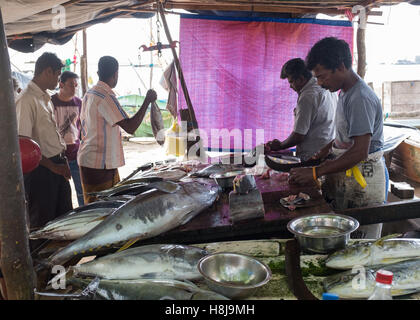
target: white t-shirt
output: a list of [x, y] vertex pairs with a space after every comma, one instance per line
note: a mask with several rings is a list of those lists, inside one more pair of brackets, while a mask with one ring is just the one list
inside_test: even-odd
[[338, 99], [337, 94], [324, 89], [318, 85], [316, 80], [313, 76], [305, 85], [300, 92], [295, 110], [294, 132], [305, 136], [304, 140], [296, 146], [296, 155], [305, 161], [309, 159], [313, 154], [317, 152], [323, 147], [334, 139], [335, 135], [335, 126], [334, 121], [336, 108]]
[[16, 106], [18, 130], [18, 134], [23, 136], [30, 137], [40, 145], [41, 153], [45, 158], [50, 158], [61, 153], [66, 149], [66, 145], [58, 131], [55, 118], [51, 99], [48, 93], [40, 88], [32, 81], [31, 81], [23, 92], [19, 96], [16, 101]]

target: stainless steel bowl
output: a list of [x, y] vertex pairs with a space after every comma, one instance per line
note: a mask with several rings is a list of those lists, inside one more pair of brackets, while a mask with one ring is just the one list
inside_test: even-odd
[[237, 175], [242, 174], [244, 170], [240, 170], [238, 171], [233, 171], [220, 174], [213, 174], [209, 176], [210, 178], [214, 179], [219, 186], [224, 189], [229, 189], [233, 188], [233, 181]]
[[359, 222], [355, 219], [349, 216], [334, 214], [316, 214], [312, 215], [308, 215], [296, 218], [290, 221], [287, 226], [288, 230], [296, 236], [302, 250], [306, 252], [324, 254], [333, 252], [346, 246], [352, 232], [354, 232], [359, 226]]
[[210, 289], [231, 299], [243, 299], [252, 295], [260, 287], [266, 284], [271, 278], [272, 273], [269, 267], [263, 263], [251, 257], [245, 255], [234, 253], [216, 253], [203, 257], [198, 264], [198, 269], [204, 278], [207, 284]]

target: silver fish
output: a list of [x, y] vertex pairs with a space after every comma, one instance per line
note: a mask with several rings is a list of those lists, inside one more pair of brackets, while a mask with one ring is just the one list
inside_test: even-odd
[[[227, 298], [214, 292], [201, 289], [189, 282], [184, 282], [176, 280], [166, 279], [138, 279], [136, 280], [100, 280], [98, 287], [96, 288], [94, 298], [98, 299], [115, 300], [230, 300]], [[84, 288], [88, 286], [90, 281], [85, 279], [71, 278], [67, 281], [75, 287]]]
[[171, 193], [175, 192], [180, 188], [177, 184], [170, 181], [158, 181], [149, 183], [138, 182], [134, 182], [130, 184], [121, 185], [119, 186], [113, 187], [109, 189], [97, 192], [89, 193], [91, 195], [95, 196], [99, 198], [112, 197], [123, 195], [137, 195], [146, 191], [153, 189], [157, 189], [164, 192]]
[[156, 139], [156, 140], [160, 145], [164, 145], [165, 137], [162, 130], [164, 129], [164, 124], [161, 112], [156, 102], [153, 102], [151, 106], [150, 115], [151, 126], [152, 128], [153, 134]]
[[208, 177], [213, 174], [221, 174], [226, 173], [231, 171], [235, 171], [239, 169], [243, 169], [243, 167], [239, 165], [225, 164], [213, 164], [208, 166], [203, 169], [191, 174], [191, 176], [196, 177]]
[[104, 221], [84, 236], [58, 251], [49, 258], [49, 262], [56, 264], [60, 264], [77, 255], [88, 255], [92, 252], [102, 247], [123, 242], [134, 239], [139, 240], [153, 237], [175, 228], [187, 222], [206, 208], [212, 205], [216, 199], [220, 191], [217, 186], [194, 181], [181, 183], [178, 191], [171, 194], [153, 190], [142, 194], [122, 206]]
[[393, 281], [391, 289], [392, 296], [399, 296], [414, 293], [420, 291], [420, 259], [415, 259], [373, 268], [366, 268], [364, 274], [359, 274], [350, 270], [327, 277], [323, 281], [324, 288], [327, 292], [337, 294], [340, 298], [349, 299], [361, 299], [368, 298], [373, 292], [375, 285], [376, 271], [383, 269], [393, 273]]
[[104, 201], [102, 202], [96, 202], [77, 208], [54, 220], [49, 222], [43, 227], [30, 233], [29, 238], [34, 240], [35, 239], [71, 240], [77, 239], [81, 237], [99, 224], [115, 210], [126, 203], [125, 201]]
[[186, 280], [196, 280], [201, 278], [201, 274], [198, 271], [198, 261], [209, 253], [204, 250], [193, 246], [166, 244], [153, 244], [144, 246], [132, 248], [102, 257], [89, 262], [72, 267], [75, 275], [89, 276], [115, 280], [124, 280], [144, 278], [153, 278]]
[[339, 269], [351, 269], [355, 266], [371, 266], [389, 264], [416, 258], [420, 258], [420, 239], [398, 238], [392, 238], [396, 235], [392, 235], [373, 241], [363, 242], [351, 245], [330, 255], [326, 261], [326, 266], [330, 268]]

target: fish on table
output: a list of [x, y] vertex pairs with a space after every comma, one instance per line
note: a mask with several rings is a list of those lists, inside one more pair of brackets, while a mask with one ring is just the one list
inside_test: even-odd
[[[202, 289], [190, 282], [186, 282], [170, 279], [138, 279], [134, 280], [100, 280], [93, 293], [93, 299], [118, 300], [229, 300], [229, 299], [217, 293]], [[92, 280], [75, 278], [69, 278], [68, 283], [77, 288], [86, 288]]]
[[337, 294], [340, 298], [347, 299], [366, 299], [373, 293], [376, 283], [376, 273], [379, 269], [383, 269], [393, 273], [393, 280], [391, 290], [391, 296], [400, 296], [414, 293], [420, 291], [420, 259], [413, 259], [383, 266], [378, 266], [374, 268], [358, 268], [358, 271], [362, 272], [362, 274], [358, 273], [358, 272], [350, 270], [326, 277], [323, 281], [323, 285], [326, 292]]
[[209, 253], [205, 250], [193, 246], [169, 244], [153, 244], [127, 249], [123, 251], [101, 257], [86, 263], [76, 265], [71, 268], [75, 276], [84, 276], [97, 277], [112, 280], [126, 280], [144, 278], [190, 280], [198, 280], [202, 277], [198, 270], [198, 261]]
[[362, 242], [350, 245], [343, 249], [335, 252], [328, 256], [326, 260], [326, 266], [335, 269], [351, 269], [355, 266], [370, 266], [390, 264], [411, 259], [420, 258], [420, 239], [400, 238], [394, 238], [396, 235], [391, 235], [372, 241]]
[[226, 173], [231, 171], [235, 171], [239, 170], [244, 169], [243, 166], [239, 165], [229, 164], [223, 164], [217, 163], [219, 164], [213, 164], [191, 174], [191, 177], [210, 177], [210, 175], [215, 174], [221, 174]]
[[88, 193], [91, 195], [100, 198], [106, 198], [119, 196], [124, 195], [131, 195], [135, 196], [149, 190], [153, 189], [157, 189], [165, 192], [172, 193], [176, 191], [180, 187], [176, 183], [169, 181], [165, 181], [161, 180], [163, 181], [158, 181], [147, 183], [136, 181], [134, 181], [130, 184], [126, 184], [118, 186], [113, 187], [108, 189], [96, 192]]
[[126, 201], [120, 200], [115, 200], [111, 201], [104, 201], [91, 203], [74, 209], [60, 217], [57, 218], [49, 222], [43, 227], [30, 233], [29, 238], [33, 240], [38, 239], [67, 240], [74, 240], [79, 238], [101, 223], [101, 222], [119, 207], [120, 207], [126, 203]]
[[147, 239], [164, 233], [186, 223], [214, 203], [220, 193], [220, 189], [217, 185], [195, 181], [179, 183], [179, 189], [174, 193], [167, 193], [157, 190], [151, 190], [145, 193], [139, 195], [116, 210], [105, 220], [87, 233], [82, 237], [56, 252], [48, 258], [48, 262], [54, 264], [61, 264], [76, 256], [83, 256], [90, 255], [102, 247], [109, 247], [112, 245], [124, 243], [129, 241]]

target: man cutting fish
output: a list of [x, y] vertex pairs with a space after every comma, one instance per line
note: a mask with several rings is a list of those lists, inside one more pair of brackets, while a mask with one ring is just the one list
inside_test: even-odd
[[294, 127], [293, 131], [288, 138], [282, 141], [275, 139], [265, 144], [265, 152], [281, 150], [296, 146], [296, 155], [304, 161], [308, 160], [312, 155], [325, 145], [334, 139], [334, 118], [337, 101], [337, 94], [329, 92], [318, 85], [316, 79], [312, 76], [311, 72], [307, 69], [303, 60], [299, 58], [288, 60], [283, 66], [281, 72], [281, 79], [287, 79], [291, 88], [298, 93], [297, 105], [294, 111]]
[[[381, 204], [386, 201], [387, 191], [386, 186], [388, 179], [383, 157], [383, 119], [381, 103], [373, 91], [352, 69], [352, 56], [349, 46], [345, 41], [330, 37], [318, 41], [311, 49], [307, 56], [306, 61], [308, 69], [312, 71], [320, 86], [332, 92], [341, 90], [337, 106], [335, 122], [336, 126], [336, 139], [324, 147], [312, 158], [324, 160], [329, 153], [334, 156], [334, 160], [325, 160], [320, 166], [311, 168], [297, 168], [291, 169], [290, 181], [302, 184], [306, 184], [325, 176], [325, 180], [322, 186], [323, 196], [330, 202], [334, 209], [340, 210]], [[381, 234], [382, 224], [377, 224], [360, 227], [356, 236], [362, 238], [379, 238]]]
[[105, 190], [110, 188], [120, 181], [118, 172], [118, 168], [125, 165], [120, 127], [124, 129], [127, 133], [133, 134], [141, 124], [147, 110], [148, 105], [157, 100], [157, 93], [152, 89], [148, 91], [141, 107], [135, 115], [129, 118], [119, 103], [112, 89], [116, 87], [118, 80], [118, 71], [119, 65], [117, 60], [110, 56], [102, 56], [98, 63], [98, 72], [99, 80], [97, 84], [87, 92], [83, 99], [80, 118], [81, 122], [81, 142], [78, 154], [78, 164], [79, 164], [85, 203], [94, 202], [95, 198], [88, 193]]

